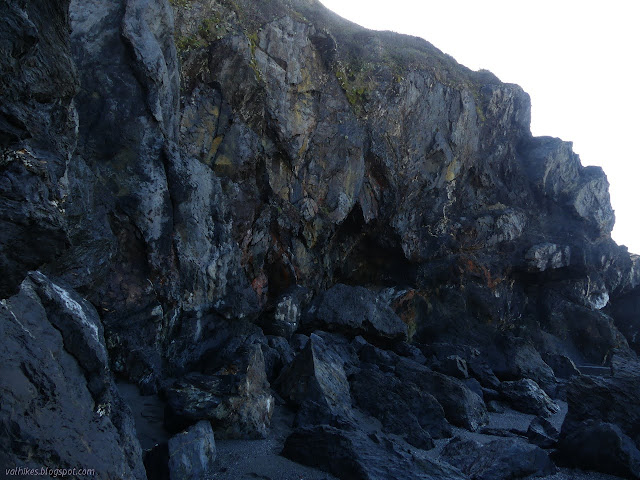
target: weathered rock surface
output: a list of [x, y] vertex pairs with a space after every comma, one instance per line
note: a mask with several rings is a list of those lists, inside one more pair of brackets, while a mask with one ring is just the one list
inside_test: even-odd
[[[574, 377], [568, 389], [569, 412], [562, 436], [576, 445], [602, 431], [610, 459], [622, 459], [628, 476], [636, 470], [629, 442], [638, 447], [636, 368], [617, 361], [632, 358], [637, 347], [640, 261], [609, 238], [614, 219], [605, 175], [599, 167], [583, 167], [568, 141], [531, 137], [529, 95], [485, 71], [472, 72], [422, 39], [366, 30], [337, 17], [315, 0], [129, 0], [37, 1], [0, 3], [0, 298], [5, 298], [2, 345], [13, 355], [3, 366], [3, 422], [11, 417], [0, 459], [63, 464], [88, 461], [92, 451], [105, 452], [96, 464], [102, 477], [144, 478], [140, 455], [126, 409], [113, 386], [113, 373], [137, 384], [144, 393], [165, 393], [170, 404], [165, 421], [175, 432], [207, 418], [220, 436], [267, 436], [273, 398], [267, 380], [280, 378], [278, 389], [298, 410], [297, 425], [304, 425], [295, 455], [310, 463], [308, 444], [319, 444], [319, 462], [329, 469], [332, 454], [344, 479], [353, 471], [366, 478], [458, 478], [460, 474], [401, 452], [399, 434], [414, 447], [429, 448], [433, 439], [449, 435], [449, 423], [475, 431], [488, 421], [484, 400], [495, 403], [502, 384], [531, 379], [553, 397], [560, 378]], [[612, 364], [612, 378], [579, 378], [571, 364]], [[368, 434], [361, 417], [378, 419], [388, 435]], [[538, 390], [534, 402], [538, 413], [554, 408]], [[510, 456], [523, 456], [519, 447], [506, 446]], [[377, 403], [368, 380], [382, 392]]]
[[501, 383], [501, 392], [503, 396], [514, 409], [524, 412], [545, 417], [548, 417], [558, 412], [561, 408], [532, 380], [527, 378], [521, 380]]
[[172, 480], [199, 480], [205, 478], [213, 473], [213, 467], [216, 457], [216, 449], [214, 435], [209, 421], [200, 421], [186, 431], [178, 434], [168, 440], [168, 453], [169, 457], [168, 461], [169, 477]]
[[264, 319], [260, 323], [265, 333], [283, 337], [290, 338], [299, 328], [303, 311], [312, 297], [312, 292], [302, 286], [296, 285], [284, 293], [276, 299], [274, 309], [266, 314]]
[[635, 478], [640, 476], [639, 464], [640, 458], [640, 415], [639, 388], [640, 370], [633, 363], [626, 361], [627, 369], [618, 369], [618, 375], [610, 377], [579, 376], [572, 380], [567, 391], [568, 411], [567, 416], [563, 424], [558, 448], [561, 461], [570, 465]]
[[340, 283], [320, 295], [311, 306], [303, 320], [304, 327], [308, 329], [320, 329], [338, 332], [352, 336], [360, 335], [374, 343], [398, 340], [407, 340], [407, 328], [400, 318], [372, 292], [362, 287], [351, 287]]
[[6, 298], [17, 291], [27, 272], [53, 260], [63, 253], [69, 243], [63, 201], [68, 192], [63, 176], [75, 146], [76, 111], [73, 101], [78, 89], [77, 71], [72, 60], [69, 39], [68, 0], [57, 0], [50, 2], [3, 2], [0, 6], [0, 70], [2, 74], [0, 80], [0, 269], [3, 273], [0, 279], [0, 298]]
[[165, 414], [165, 425], [171, 431], [178, 431], [200, 420], [207, 420], [211, 422], [219, 436], [225, 438], [260, 438], [267, 435], [274, 404], [274, 400], [269, 390], [261, 348], [257, 345], [251, 345], [246, 351], [242, 351], [235, 361], [226, 365], [213, 374], [206, 374], [193, 372], [174, 382], [166, 389], [167, 407]]
[[367, 435], [361, 432], [340, 430], [329, 426], [314, 427], [299, 429], [287, 438], [282, 454], [287, 457], [298, 462], [325, 470], [344, 480], [374, 480], [414, 478], [428, 480], [443, 479], [461, 479], [465, 478], [459, 470], [448, 465], [404, 452], [388, 439], [375, 434]]
[[97, 478], [146, 478], [141, 452], [130, 411], [120, 396], [108, 367], [108, 358], [101, 325], [95, 309], [72, 290], [52, 282], [39, 272], [34, 272], [22, 284], [19, 293], [0, 304], [0, 393], [3, 399], [0, 408], [0, 428], [4, 433], [1, 439], [0, 463], [4, 466], [23, 466], [32, 468], [94, 468]]
[[528, 444], [524, 441], [512, 439], [503, 439], [495, 440], [483, 445], [473, 440], [465, 440], [459, 437], [454, 437], [443, 449], [442, 458], [461, 470], [473, 480], [498, 480], [522, 478], [531, 476], [535, 477], [553, 474], [556, 469], [548, 454], [537, 446]]
[[348, 424], [352, 419], [351, 408], [352, 403], [348, 381], [344, 368], [344, 361], [319, 335], [312, 334], [303, 350], [296, 357], [291, 364], [283, 370], [277, 382], [279, 392], [285, 399], [302, 408], [302, 413], [308, 417], [305, 422], [337, 425]]

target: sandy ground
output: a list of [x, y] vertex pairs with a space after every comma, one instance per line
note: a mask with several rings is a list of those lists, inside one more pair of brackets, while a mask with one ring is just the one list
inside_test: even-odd
[[141, 395], [137, 386], [133, 384], [124, 382], [117, 382], [118, 389], [130, 408], [134, 417], [137, 435], [143, 450], [147, 450], [160, 443], [167, 441], [170, 436], [163, 428], [164, 410], [164, 404], [156, 395], [144, 396]]

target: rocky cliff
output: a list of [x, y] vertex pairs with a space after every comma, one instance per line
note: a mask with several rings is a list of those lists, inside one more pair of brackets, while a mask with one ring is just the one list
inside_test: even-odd
[[[199, 420], [207, 420], [217, 438], [269, 438], [273, 408], [294, 410], [296, 429], [283, 445], [284, 456], [346, 478], [512, 478], [553, 472], [556, 464], [640, 477], [639, 423], [578, 406], [582, 394], [595, 405], [613, 398], [630, 411], [640, 412], [632, 378], [637, 378], [640, 261], [610, 239], [614, 221], [606, 177], [599, 167], [583, 167], [568, 142], [530, 135], [530, 98], [519, 86], [503, 83], [488, 71], [472, 72], [422, 39], [364, 29], [334, 15], [315, 0], [38, 0], [0, 3], [0, 249], [3, 344], [1, 417], [3, 466], [95, 468], [99, 478], [162, 478], [168, 469], [182, 479], [175, 461], [155, 471], [149, 459], [171, 457], [188, 436], [214, 438]], [[491, 429], [481, 445], [453, 439], [435, 459], [424, 453], [456, 432], [480, 431], [500, 405], [544, 417], [557, 413], [555, 400], [569, 402], [569, 420], [545, 448]], [[164, 429], [175, 435], [165, 447], [147, 452], [147, 474], [131, 413], [114, 382], [116, 377], [165, 402]], [[598, 445], [599, 456], [577, 454], [583, 444]], [[579, 367], [605, 371], [605, 377], [580, 376]], [[522, 454], [538, 459], [528, 466], [513, 463]]]

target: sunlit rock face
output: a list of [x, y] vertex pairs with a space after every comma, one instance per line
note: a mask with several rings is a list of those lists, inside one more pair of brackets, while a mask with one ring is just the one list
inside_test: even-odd
[[[33, 365], [36, 388], [48, 378], [77, 391], [79, 418], [91, 423], [104, 395], [111, 395], [114, 414], [101, 407], [106, 427], [91, 434], [93, 441], [111, 443], [109, 474], [141, 479], [141, 453], [112, 380], [114, 374], [170, 403], [164, 423], [175, 434], [205, 419], [219, 438], [268, 437], [275, 408], [293, 408], [299, 429], [287, 446], [289, 456], [346, 477], [355, 471], [378, 478], [404, 471], [451, 479], [464, 475], [447, 464], [409, 458], [396, 443], [403, 441], [424, 450], [451, 433], [450, 423], [470, 431], [486, 428], [488, 405], [494, 412], [509, 405], [500, 382], [537, 382], [542, 396], [563, 397], [567, 381], [585, 365], [607, 365], [616, 357], [632, 364], [638, 348], [640, 268], [637, 259], [610, 239], [614, 218], [605, 174], [597, 167], [583, 167], [568, 141], [530, 135], [530, 98], [518, 85], [504, 84], [488, 71], [472, 72], [422, 39], [366, 30], [336, 16], [314, 0], [74, 0], [0, 4], [0, 101], [0, 291], [8, 330], [2, 345], [32, 344], [28, 332], [40, 332], [51, 344], [25, 351], [24, 365]], [[3, 452], [11, 460], [51, 458], [34, 444], [21, 451], [20, 438], [47, 433], [53, 446], [56, 436], [25, 420]], [[365, 451], [331, 470], [332, 441]], [[43, 406], [59, 405], [43, 389], [25, 389]], [[57, 356], [54, 371], [34, 366], [49, 352]], [[385, 391], [380, 407], [367, 387], [369, 380]], [[305, 449], [315, 441], [327, 455], [311, 458]], [[363, 424], [363, 418], [382, 425], [374, 435]], [[516, 442], [508, 444], [510, 452], [529, 451]], [[295, 390], [311, 378], [314, 388]]]

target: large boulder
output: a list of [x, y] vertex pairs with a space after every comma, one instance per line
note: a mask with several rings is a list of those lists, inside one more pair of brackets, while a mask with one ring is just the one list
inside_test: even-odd
[[624, 376], [604, 377], [586, 376], [574, 377], [567, 389], [568, 412], [562, 430], [563, 436], [585, 421], [592, 420], [615, 424], [638, 445], [640, 445], [640, 377], [640, 370], [633, 376], [629, 370]]
[[583, 468], [635, 478], [640, 478], [640, 384], [640, 370], [634, 362], [619, 359], [615, 360], [617, 366], [612, 377], [579, 376], [573, 378], [567, 389], [568, 412], [563, 424], [558, 447], [558, 459], [564, 463]]
[[167, 406], [165, 414], [165, 425], [171, 431], [178, 431], [201, 420], [209, 420], [221, 438], [264, 438], [268, 432], [274, 405], [274, 400], [269, 390], [261, 348], [255, 344], [238, 353], [237, 361], [224, 366], [216, 374], [207, 374], [192, 372], [173, 382], [165, 391]]
[[213, 470], [213, 465], [216, 459], [216, 448], [214, 436], [210, 423], [207, 421], [200, 421], [189, 429], [170, 438], [168, 442], [168, 463], [169, 475], [171, 480], [200, 480], [211, 474]]
[[500, 480], [549, 475], [555, 473], [556, 469], [548, 454], [540, 448], [517, 439], [503, 439], [495, 440], [483, 445], [473, 440], [466, 440], [456, 436], [444, 448], [441, 455], [443, 459], [460, 469], [472, 480]]
[[522, 412], [547, 417], [551, 416], [560, 411], [560, 407], [539, 387], [537, 383], [530, 379], [526, 378], [518, 381], [501, 382], [501, 392], [503, 396], [513, 408]]
[[444, 410], [432, 394], [419, 388], [415, 383], [402, 381], [392, 374], [383, 372], [376, 366], [369, 364], [364, 364], [359, 372], [349, 377], [353, 397], [357, 406], [380, 421], [385, 431], [402, 436], [409, 443], [419, 448], [428, 449], [434, 446], [432, 438], [442, 438], [451, 436], [452, 430], [445, 418]]
[[466, 386], [462, 381], [433, 371], [426, 367], [410, 360], [401, 358], [396, 365], [395, 372], [398, 378], [403, 382], [413, 383], [422, 391], [427, 392], [434, 396], [443, 408], [447, 420], [452, 424], [473, 431], [488, 423], [488, 414], [483, 399]]
[[560, 450], [559, 459], [565, 464], [583, 469], [598, 471], [627, 478], [640, 479], [640, 451], [634, 441], [623, 432], [620, 427], [614, 424], [592, 420], [588, 420], [566, 432], [563, 429], [563, 435], [558, 446]]
[[359, 431], [347, 431], [327, 426], [318, 426], [296, 430], [286, 440], [281, 454], [292, 460], [327, 471], [343, 480], [403, 480], [409, 478], [428, 480], [461, 480], [465, 477], [454, 467], [420, 456], [410, 454], [401, 449], [388, 438], [377, 434], [366, 434]]
[[373, 343], [388, 343], [394, 341], [407, 339], [407, 327], [391, 308], [371, 291], [363, 287], [354, 287], [341, 284], [337, 284], [319, 296], [312, 304], [303, 320], [303, 327], [308, 330], [320, 329], [332, 332], [338, 332], [352, 337], [360, 335]]
[[348, 379], [344, 369], [344, 359], [318, 335], [312, 333], [304, 349], [296, 357], [282, 372], [276, 383], [278, 389], [282, 397], [298, 407], [304, 407], [303, 412], [307, 415], [312, 414], [313, 419], [312, 423], [337, 424], [348, 423], [352, 417], [351, 410], [351, 398]]
[[503, 337], [497, 340], [496, 344], [488, 349], [487, 359], [494, 372], [500, 380], [513, 381], [525, 378], [532, 379], [550, 395], [555, 393], [557, 381], [552, 368], [545, 363], [535, 346], [521, 338]]
[[118, 478], [145, 479], [141, 448], [136, 436], [134, 422], [129, 409], [120, 396], [109, 369], [102, 325], [94, 308], [71, 289], [52, 281], [37, 271], [23, 282], [19, 293], [0, 303], [0, 395], [3, 399], [0, 406], [0, 429], [6, 433], [0, 437], [0, 464], [22, 466], [39, 469], [56, 467], [69, 470], [83, 466], [94, 469], [96, 478], [105, 479]]

